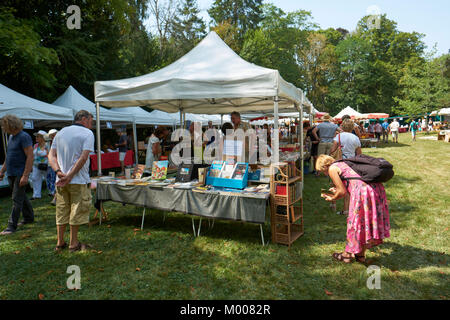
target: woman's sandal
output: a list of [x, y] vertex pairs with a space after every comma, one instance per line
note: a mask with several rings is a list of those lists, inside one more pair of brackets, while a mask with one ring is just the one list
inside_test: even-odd
[[92, 246], [87, 244], [82, 244], [84, 243], [79, 242], [77, 246], [73, 248], [69, 248], [69, 250], [72, 254], [72, 252], [80, 251], [84, 251], [90, 248], [92, 248]]
[[54, 250], [54, 251], [59, 252], [66, 248], [67, 247], [67, 243], [62, 244], [64, 245], [59, 245], [59, 246], [57, 245]]
[[355, 253], [355, 261], [356, 261], [362, 264], [366, 264], [365, 255], [356, 255]]
[[[354, 261], [355, 259], [355, 258], [351, 256], [350, 257], [346, 257], [342, 254], [344, 253], [333, 253], [332, 257], [336, 260], [342, 262], [346, 263], [350, 263]], [[347, 260], [349, 261], [346, 261]]]

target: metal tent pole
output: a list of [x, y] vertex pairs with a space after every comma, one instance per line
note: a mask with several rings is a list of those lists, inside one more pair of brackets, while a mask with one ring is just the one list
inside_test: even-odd
[[133, 139], [134, 143], [135, 161], [136, 165], [138, 165], [138, 153], [137, 136], [136, 123], [137, 122], [133, 121]]
[[[304, 150], [303, 123], [303, 118], [301, 117], [300, 120], [300, 147], [301, 161], [300, 165], [301, 165], [302, 184], [302, 188], [303, 188], [304, 180]], [[301, 116], [303, 115], [303, 95], [301, 100], [300, 107], [300, 112]]]
[[5, 157], [6, 160], [7, 148], [7, 138], [6, 134], [1, 127], [1, 131], [2, 137], [4, 151]]
[[274, 153], [272, 158], [275, 163], [279, 163], [279, 132], [278, 119], [279, 121], [278, 112], [278, 96], [275, 96], [274, 99], [274, 139], [273, 148], [272, 148]]
[[98, 176], [100, 176], [102, 175], [101, 166], [101, 150], [100, 123], [100, 106], [98, 101], [96, 104], [96, 123], [97, 143], [97, 152], [98, 172]]

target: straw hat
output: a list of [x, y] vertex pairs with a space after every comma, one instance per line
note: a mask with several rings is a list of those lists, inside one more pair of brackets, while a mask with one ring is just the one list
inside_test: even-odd
[[325, 121], [331, 121], [332, 118], [331, 117], [327, 112], [324, 116], [323, 114], [322, 120]]

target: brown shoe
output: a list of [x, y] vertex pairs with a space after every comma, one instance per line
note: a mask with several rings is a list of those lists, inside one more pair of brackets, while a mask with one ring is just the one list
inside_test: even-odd
[[54, 250], [54, 251], [59, 252], [66, 248], [67, 247], [67, 243], [62, 244], [64, 245], [59, 245], [59, 246], [57, 245]]
[[92, 248], [92, 246], [87, 244], [82, 244], [84, 243], [79, 242], [77, 246], [72, 248], [70, 247], [69, 246], [69, 251], [72, 253], [78, 251], [85, 251], [91, 248]]

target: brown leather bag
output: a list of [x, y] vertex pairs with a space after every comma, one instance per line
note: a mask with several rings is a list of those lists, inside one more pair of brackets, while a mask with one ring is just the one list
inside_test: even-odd
[[342, 147], [340, 139], [340, 134], [338, 134], [338, 139], [339, 143], [337, 149], [332, 153], [329, 155], [332, 157], [336, 160], [341, 160], [342, 158]]

